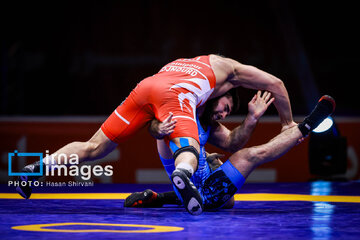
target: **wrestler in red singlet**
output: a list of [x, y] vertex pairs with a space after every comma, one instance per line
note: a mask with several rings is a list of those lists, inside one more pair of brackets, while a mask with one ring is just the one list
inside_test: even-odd
[[116, 143], [121, 143], [141, 128], [145, 126], [147, 122], [155, 118], [163, 122], [171, 111], [175, 119], [177, 119], [177, 125], [172, 134], [168, 136], [170, 140], [177, 137], [191, 137], [195, 139], [199, 142], [195, 115], [197, 107], [205, 103], [213, 91], [216, 83], [215, 76], [209, 62], [209, 56], [201, 56], [190, 59], [179, 59], [172, 62], [163, 67], [158, 73], [141, 81], [121, 105], [116, 108], [116, 109], [103, 124], [101, 128], [107, 137]]

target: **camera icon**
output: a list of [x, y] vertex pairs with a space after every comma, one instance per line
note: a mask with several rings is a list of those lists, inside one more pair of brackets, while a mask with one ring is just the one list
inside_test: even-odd
[[[21, 153], [16, 150], [15, 149], [14, 153], [8, 153], [8, 176], [43, 176], [43, 153]], [[13, 172], [12, 169], [12, 161], [15, 156], [22, 157], [39, 157], [40, 165], [40, 171], [38, 172], [33, 172], [29, 173], [25, 172]]]

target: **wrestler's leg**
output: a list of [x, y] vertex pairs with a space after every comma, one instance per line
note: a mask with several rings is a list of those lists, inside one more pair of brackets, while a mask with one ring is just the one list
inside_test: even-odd
[[62, 158], [58, 158], [59, 155], [65, 155], [69, 158], [71, 154], [77, 154], [80, 163], [84, 161], [89, 161], [99, 159], [104, 157], [111, 152], [116, 148], [118, 144], [110, 140], [104, 133], [101, 128], [87, 141], [83, 142], [76, 141], [68, 144], [58, 150], [53, 154], [52, 154], [50, 158], [44, 160], [45, 164], [51, 164], [55, 159], [56, 164], [62, 164]]
[[[53, 167], [63, 164], [62, 159], [70, 159], [72, 154], [77, 154], [80, 163], [84, 161], [99, 159], [105, 156], [116, 148], [117, 144], [113, 142], [105, 135], [100, 128], [93, 136], [92, 138], [85, 142], [73, 142], [61, 148], [53, 154], [45, 158], [42, 162], [38, 161], [34, 163], [28, 165], [24, 167], [22, 171], [31, 173], [34, 172], [40, 172], [40, 164], [47, 165]], [[27, 185], [22, 185], [16, 188], [16, 191], [23, 197], [27, 199], [31, 196], [32, 190], [29, 184], [25, 184]], [[31, 181], [38, 180], [40, 177], [21, 176], [20, 181]], [[59, 155], [63, 156], [58, 158]]]
[[[204, 199], [204, 207], [211, 209], [220, 207], [226, 202], [222, 199], [227, 199], [234, 194], [244, 184], [245, 180], [256, 167], [262, 164], [279, 158], [293, 147], [313, 129], [335, 110], [335, 101], [329, 96], [323, 96], [310, 114], [303, 122], [296, 126], [291, 127], [281, 133], [268, 142], [262, 145], [243, 149], [233, 154], [227, 161], [211, 174], [204, 184], [204, 188], [206, 193]], [[217, 198], [213, 198], [216, 194]]]
[[[198, 155], [200, 150], [200, 146], [198, 142], [198, 141], [193, 138], [189, 137], [178, 137], [171, 140], [170, 147], [172, 154], [175, 154], [178, 150], [179, 154], [176, 156], [175, 161], [175, 166], [176, 168], [179, 164], [183, 166], [189, 165], [190, 167], [191, 165], [191, 169], [185, 168], [191, 172], [191, 175], [195, 172], [198, 166], [198, 157], [194, 151], [196, 151]], [[189, 147], [189, 150], [183, 151], [181, 150], [186, 147]], [[176, 147], [173, 145], [174, 143]]]
[[[80, 162], [93, 160], [101, 158], [105, 156], [109, 153], [114, 150], [118, 143], [125, 141], [129, 137], [146, 124], [146, 123], [152, 116], [147, 112], [145, 107], [139, 108], [131, 95], [108, 117], [108, 118], [102, 125], [100, 129], [87, 141], [83, 142], [73, 142], [64, 146], [53, 154], [45, 158], [42, 162], [50, 168], [52, 168], [58, 165], [63, 164], [62, 159], [69, 159], [72, 154], [76, 154]], [[40, 161], [35, 162], [35, 163], [25, 166], [22, 171], [25, 172], [39, 172], [42, 165]], [[19, 194], [25, 198], [29, 198], [32, 191], [28, 183], [24, 187], [20, 187], [16, 189], [19, 193]], [[20, 180], [23, 181], [29, 181], [38, 180], [39, 177], [34, 177], [22, 176]], [[58, 156], [63, 156], [67, 156], [67, 158]]]
[[172, 153], [175, 161], [175, 169], [171, 176], [171, 180], [173, 184], [175, 189], [178, 193], [186, 209], [190, 214], [194, 215], [198, 215], [202, 213], [203, 209], [203, 202], [202, 198], [200, 194], [190, 179], [196, 170], [198, 165], [199, 154], [200, 148], [198, 141], [193, 138], [189, 137], [178, 137], [172, 139], [169, 144]]
[[271, 140], [267, 143], [262, 145], [244, 149], [241, 150], [232, 155], [229, 160], [232, 165], [242, 174], [244, 178], [247, 178], [249, 174], [253, 171], [253, 169], [262, 164], [276, 159], [280, 157], [297, 144], [299, 140], [307, 135], [310, 131], [316, 127], [335, 110], [335, 100], [331, 97], [326, 95], [321, 98], [311, 113], [299, 124], [284, 131]]
[[245, 179], [249, 176], [252, 171], [258, 166], [264, 163], [272, 161], [280, 157], [288, 151], [294, 146], [298, 143], [298, 142], [303, 136], [301, 132], [297, 126], [287, 129], [265, 144], [248, 148], [242, 149], [230, 156], [229, 160], [234, 167], [240, 172]]
[[212, 173], [205, 181], [202, 188], [204, 202], [203, 204], [205, 209], [217, 209], [223, 207], [233, 207], [234, 203], [233, 196], [242, 186], [248, 176], [255, 167], [261, 164], [275, 159], [279, 157], [296, 144], [298, 140], [302, 137], [300, 130], [296, 126], [286, 130], [267, 143], [259, 146], [243, 149], [235, 153], [222, 165], [214, 171]]
[[[161, 207], [165, 204], [172, 204], [181, 205], [181, 202], [174, 191], [170, 192], [158, 193], [150, 189], [140, 192], [135, 192], [130, 195], [125, 199], [124, 203], [124, 207], [138, 207], [142, 208], [153, 207]], [[164, 166], [166, 172], [170, 179], [172, 174], [175, 169], [175, 165], [173, 157], [173, 154], [170, 149], [168, 144], [162, 139], [161, 140], [157, 139], [157, 147], [160, 158]]]
[[[160, 157], [169, 176], [170, 176], [173, 171], [175, 168], [174, 163], [169, 161], [172, 157], [173, 156], [167, 144], [162, 140], [157, 140], [157, 148], [159, 152]], [[177, 198], [176, 200], [176, 196], [175, 192], [170, 192], [168, 193], [164, 193], [163, 197], [164, 196], [162, 201], [166, 204], [179, 204]], [[229, 209], [233, 208], [233, 207], [235, 203], [234, 197], [231, 197], [225, 204], [225, 205], [221, 204], [219, 205], [223, 205], [222, 208]], [[138, 196], [140, 195], [138, 193], [134, 193], [132, 197], [133, 199], [135, 195]], [[131, 198], [129, 198], [128, 202], [133, 204], [134, 202], [135, 201], [130, 201]], [[145, 204], [135, 204], [138, 206], [142, 206]], [[157, 199], [156, 202], [160, 202]], [[217, 168], [219, 167], [218, 165]]]

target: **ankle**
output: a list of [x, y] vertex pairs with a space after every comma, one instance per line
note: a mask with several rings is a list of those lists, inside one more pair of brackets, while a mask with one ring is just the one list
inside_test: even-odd
[[311, 130], [311, 126], [307, 123], [306, 118], [304, 121], [298, 124], [298, 127], [303, 136], [304, 137], [305, 137], [309, 134]]
[[190, 177], [194, 174], [194, 170], [192, 166], [190, 164], [183, 162], [179, 163], [176, 167], [176, 169], [183, 169], [187, 171], [190, 175]]

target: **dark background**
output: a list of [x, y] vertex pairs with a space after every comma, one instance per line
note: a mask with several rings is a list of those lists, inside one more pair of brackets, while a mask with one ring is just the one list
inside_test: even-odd
[[[337, 101], [336, 114], [340, 116], [360, 116], [359, 99], [358, 50], [359, 40], [358, 7], [356, 1], [229, 1], [146, 1], [45, 1], [3, 1], [0, 6], [1, 10], [1, 95], [0, 115], [108, 115], [124, 99], [140, 80], [155, 73], [165, 64], [180, 57], [193, 57], [204, 54], [216, 53], [233, 58], [243, 63], [253, 65], [278, 77], [284, 81], [290, 96], [294, 115], [304, 115], [322, 94], [332, 95]], [[238, 113], [245, 114], [247, 104], [253, 91], [241, 91], [242, 104]], [[267, 114], [276, 114], [276, 110], [272, 107]]]

